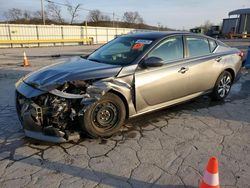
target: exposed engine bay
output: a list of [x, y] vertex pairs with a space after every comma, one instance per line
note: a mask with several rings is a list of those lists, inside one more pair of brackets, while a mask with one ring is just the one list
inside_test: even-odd
[[[47, 135], [65, 137], [63, 136], [69, 137], [70, 133], [74, 133], [77, 128], [79, 112], [84, 108], [81, 104], [81, 100], [88, 95], [86, 95], [86, 88], [88, 85], [88, 83], [84, 81], [72, 81], [66, 83], [55, 90], [52, 90], [51, 93], [46, 93], [42, 95], [28, 99], [23, 96], [17, 92], [17, 109], [20, 113], [20, 120], [23, 121], [25, 125], [35, 124], [40, 131], [43, 130]], [[33, 126], [27, 126], [26, 129], [32, 129]]]

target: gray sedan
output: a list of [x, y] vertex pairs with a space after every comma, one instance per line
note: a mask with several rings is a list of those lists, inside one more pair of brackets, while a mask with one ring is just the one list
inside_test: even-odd
[[222, 100], [229, 94], [232, 84], [239, 78], [243, 55], [238, 49], [232, 48], [217, 40], [206, 36], [182, 32], [148, 32], [122, 36], [115, 39], [101, 47], [88, 56], [75, 58], [68, 62], [47, 67], [27, 75], [16, 83], [16, 105], [18, 114], [26, 135], [36, 139], [54, 142], [62, 142], [79, 138], [80, 132], [85, 132], [92, 137], [109, 137], [118, 131], [127, 119], [159, 109], [180, 103], [208, 93], [216, 100]]

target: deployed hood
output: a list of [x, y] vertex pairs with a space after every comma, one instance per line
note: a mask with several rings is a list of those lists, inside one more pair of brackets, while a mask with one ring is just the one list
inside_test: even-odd
[[37, 71], [30, 73], [22, 80], [26, 83], [32, 86], [41, 90], [48, 91], [54, 89], [68, 81], [81, 80], [85, 80], [98, 79], [110, 77], [115, 76], [118, 74], [122, 67], [121, 65], [113, 65], [95, 62], [81, 58], [80, 56], [76, 58], [72, 58], [70, 62], [66, 63], [61, 63], [50, 66], [45, 67]]

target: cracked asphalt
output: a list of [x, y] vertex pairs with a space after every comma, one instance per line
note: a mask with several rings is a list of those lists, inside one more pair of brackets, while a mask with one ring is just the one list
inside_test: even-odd
[[[25, 137], [15, 111], [14, 100], [14, 84], [17, 79], [31, 71], [48, 64], [66, 61], [72, 55], [86, 54], [97, 47], [95, 46], [87, 47], [43, 48], [19, 49], [0, 49], [0, 56], [0, 170], [0, 187], [85, 187], [89, 188], [100, 187], [106, 187], [145, 188], [149, 187], [160, 188], [197, 188], [207, 162], [210, 156], [216, 156], [219, 161], [220, 185], [224, 188], [246, 188], [250, 186], [250, 75], [247, 71], [243, 71], [243, 76], [233, 87], [231, 92], [225, 102], [212, 102], [208, 96], [200, 97], [192, 101], [152, 113], [130, 120], [121, 130], [118, 134], [109, 139], [103, 140], [84, 138], [78, 141], [60, 144], [52, 144], [29, 139]], [[21, 67], [23, 49], [25, 50], [32, 66], [27, 68]], [[64, 51], [68, 53], [60, 56], [50, 56]]]

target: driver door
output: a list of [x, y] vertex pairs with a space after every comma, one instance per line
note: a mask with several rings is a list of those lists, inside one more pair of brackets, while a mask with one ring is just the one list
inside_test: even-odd
[[152, 50], [146, 57], [156, 57], [160, 58], [164, 61], [164, 65], [159, 67], [155, 67], [139, 68], [135, 73], [135, 81], [136, 103], [136, 108], [138, 113], [156, 108], [163, 106], [166, 102], [186, 96], [188, 92], [187, 90], [188, 80], [188, 65], [183, 61], [184, 53], [183, 36], [174, 36], [167, 39], [163, 41]]

